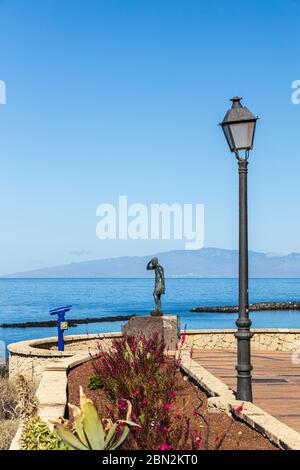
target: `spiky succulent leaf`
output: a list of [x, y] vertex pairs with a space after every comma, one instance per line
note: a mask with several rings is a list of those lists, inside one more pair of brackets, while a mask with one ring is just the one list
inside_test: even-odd
[[103, 450], [105, 443], [105, 435], [102, 423], [100, 419], [96, 408], [93, 403], [88, 399], [83, 406], [83, 424], [84, 432], [88, 441], [90, 445], [93, 450]]
[[90, 399], [86, 397], [81, 386], [80, 387], [80, 405], [82, 412], [82, 421], [85, 435], [89, 443], [90, 447], [94, 450], [103, 450], [105, 441], [105, 434], [101, 420], [99, 417], [96, 407]]
[[115, 436], [116, 431], [117, 429], [118, 423], [114, 423], [110, 429], [106, 437], [105, 442], [105, 447], [107, 450], [112, 443]]
[[130, 430], [128, 426], [125, 426], [123, 431], [119, 438], [112, 446], [107, 448], [107, 450], [114, 450], [121, 446], [124, 442], [126, 439], [128, 435]]
[[83, 417], [82, 410], [76, 406], [69, 404], [69, 407], [72, 412], [74, 420], [74, 425], [76, 433], [82, 443], [87, 447], [89, 447], [89, 444], [87, 440], [84, 432], [83, 421]]
[[74, 435], [70, 430], [60, 423], [55, 423], [54, 426], [54, 431], [60, 438], [64, 442], [71, 448], [75, 450], [89, 450], [89, 448], [84, 445], [77, 436]]

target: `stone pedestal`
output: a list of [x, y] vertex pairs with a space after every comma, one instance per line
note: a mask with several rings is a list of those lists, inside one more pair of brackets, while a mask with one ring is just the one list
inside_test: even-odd
[[128, 322], [123, 328], [124, 335], [129, 336], [137, 336], [142, 335], [146, 337], [151, 337], [155, 333], [163, 337], [166, 347], [166, 351], [175, 351], [179, 340], [179, 320], [178, 316], [174, 315], [164, 315], [159, 317], [151, 316], [135, 316], [131, 318]]

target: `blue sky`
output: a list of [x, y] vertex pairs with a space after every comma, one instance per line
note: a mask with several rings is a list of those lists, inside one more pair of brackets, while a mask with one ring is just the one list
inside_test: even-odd
[[223, 118], [232, 95], [241, 95], [252, 112], [260, 116], [249, 169], [249, 247], [254, 250], [273, 252], [300, 251], [299, 183], [300, 165], [300, 106], [292, 105], [292, 81], [300, 79], [299, 54], [300, 0], [211, 1], [155, 0], [0, 0], [0, 77], [7, 85], [7, 104], [0, 106], [1, 274], [76, 261], [124, 255], [144, 254], [185, 247], [182, 241], [99, 241], [96, 236], [96, 207], [103, 202], [117, 203], [119, 194], [127, 195], [130, 203], [205, 203], [205, 245], [235, 249], [238, 243], [237, 196], [238, 184], [236, 162], [229, 152], [218, 123]]

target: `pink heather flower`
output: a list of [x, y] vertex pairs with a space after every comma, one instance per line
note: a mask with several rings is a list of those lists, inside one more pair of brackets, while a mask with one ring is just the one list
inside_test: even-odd
[[195, 443], [197, 446], [201, 445], [201, 444], [203, 441], [204, 440], [200, 437], [198, 435], [195, 439]]
[[125, 412], [127, 409], [127, 404], [125, 400], [121, 399], [119, 402], [119, 408], [120, 412]]
[[176, 359], [175, 366], [178, 370], [179, 369], [181, 365], [181, 358], [177, 358], [179, 359]]
[[195, 408], [193, 412], [193, 414], [195, 417], [199, 417], [200, 415], [199, 411]]
[[171, 399], [175, 399], [177, 395], [175, 391], [171, 391], [169, 395]]
[[162, 432], [167, 433], [168, 433], [169, 429], [167, 425], [163, 425], [165, 426], [162, 426]]
[[133, 396], [136, 397], [139, 395], [139, 390], [137, 389], [136, 388], [133, 392]]
[[172, 446], [170, 446], [166, 444], [162, 444], [159, 448], [159, 450], [172, 450]]
[[131, 417], [132, 421], [137, 421], [137, 417], [134, 413]]
[[187, 337], [186, 330], [184, 330], [184, 332], [182, 334], [181, 339], [181, 343], [184, 344], [185, 344], [186, 340], [186, 335]]
[[163, 409], [166, 411], [170, 410], [172, 405], [170, 403], [166, 403], [163, 405]]
[[242, 403], [242, 404], [235, 408], [235, 412], [238, 414], [239, 414], [243, 411], [244, 403]]
[[145, 405], [149, 404], [149, 400], [146, 398], [145, 398], [142, 403]]

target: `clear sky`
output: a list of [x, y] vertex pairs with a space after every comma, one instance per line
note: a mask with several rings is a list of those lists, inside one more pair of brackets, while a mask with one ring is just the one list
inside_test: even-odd
[[6, 82], [8, 102], [0, 107], [1, 274], [78, 261], [124, 255], [139, 255], [185, 247], [182, 241], [99, 241], [96, 236], [96, 207], [103, 202], [117, 203], [119, 194], [127, 195], [130, 203], [205, 203], [205, 245], [234, 249], [238, 242], [237, 207], [238, 183], [236, 163], [217, 124], [222, 120], [233, 95], [240, 95], [252, 112], [260, 117], [249, 169], [249, 247], [254, 250], [273, 252], [300, 251], [299, 183], [300, 165], [300, 105], [291, 104], [292, 82], [300, 78], [299, 56], [300, 0], [205, 1], [190, 0], [0, 0], [0, 79]]

